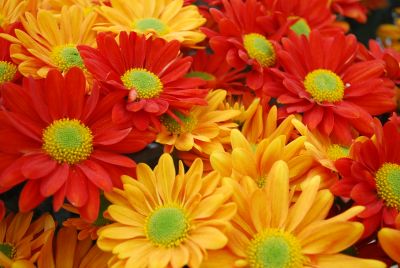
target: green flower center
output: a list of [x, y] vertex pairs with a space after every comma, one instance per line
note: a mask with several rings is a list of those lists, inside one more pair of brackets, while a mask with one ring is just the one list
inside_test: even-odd
[[136, 90], [137, 94], [140, 99], [148, 99], [156, 97], [161, 93], [163, 89], [163, 85], [158, 76], [151, 72], [145, 69], [139, 68], [133, 68], [125, 72], [121, 79], [125, 87], [131, 90]]
[[55, 47], [52, 52], [51, 54], [51, 58], [54, 63], [58, 68], [60, 71], [65, 72], [72, 68], [73, 67], [78, 67], [82, 69], [85, 69], [83, 61], [75, 45], [70, 44], [68, 45], [64, 45]]
[[[298, 35], [302, 35], [309, 36], [309, 34], [311, 31], [311, 30], [306, 20], [302, 18], [298, 18], [298, 20], [289, 28], [292, 30]], [[296, 17], [295, 19], [297, 19]]]
[[71, 119], [65, 118], [63, 119], [55, 120], [44, 130], [42, 138], [43, 140], [43, 144], [42, 148], [54, 159], [60, 163], [76, 164], [87, 159], [93, 151], [93, 136], [91, 130], [77, 119]]
[[145, 231], [148, 238], [152, 242], [157, 245], [165, 247], [173, 247], [179, 245], [187, 236], [189, 228], [189, 222], [183, 210], [178, 207], [173, 206], [169, 207], [161, 207], [152, 212], [149, 216], [146, 221], [146, 226]]
[[261, 233], [257, 234], [251, 242], [248, 251], [248, 262], [252, 268], [299, 268], [303, 267], [304, 257], [301, 251], [301, 246], [297, 238], [296, 238], [291, 234], [280, 229], [268, 229]]
[[250, 34], [246, 34], [243, 38], [244, 46], [250, 58], [255, 60], [263, 67], [269, 67], [275, 65], [276, 57], [275, 50], [271, 42], [267, 40], [264, 36], [256, 33], [252, 33]]
[[0, 61], [0, 84], [7, 82], [9, 82], [13, 80], [17, 71], [17, 67], [13, 63], [5, 61]]
[[333, 72], [329, 70], [323, 69], [317, 69], [307, 74], [303, 83], [306, 91], [311, 94], [312, 98], [318, 102], [322, 102], [324, 101], [331, 102], [335, 102], [343, 100], [345, 86], [343, 82], [339, 76]]
[[9, 243], [0, 243], [0, 252], [1, 252], [10, 259], [13, 259], [16, 253], [16, 251], [14, 247]]
[[160, 119], [162, 123], [167, 129], [170, 132], [174, 134], [179, 134], [187, 132], [191, 132], [196, 126], [197, 125], [197, 121], [194, 117], [189, 115], [189, 116], [184, 115], [179, 112], [175, 112], [175, 113], [182, 123], [181, 124], [169, 115], [162, 115]]
[[154, 18], [143, 18], [145, 19], [140, 19], [136, 21], [133, 23], [133, 27], [137, 32], [141, 33], [154, 32], [158, 35], [161, 36], [167, 34], [169, 31], [168, 27], [165, 23], [158, 19]]
[[376, 182], [376, 186], [378, 194], [385, 202], [388, 207], [393, 207], [400, 211], [400, 165], [392, 163], [384, 163], [375, 174]]
[[349, 155], [349, 148], [344, 147], [337, 144], [333, 144], [329, 146], [327, 150], [327, 154], [330, 160], [336, 161], [338, 159], [346, 157]]
[[214, 76], [211, 74], [204, 72], [197, 71], [193, 71], [186, 74], [186, 77], [190, 78], [194, 77], [196, 78], [200, 78], [206, 81], [211, 81], [215, 80], [215, 76]]

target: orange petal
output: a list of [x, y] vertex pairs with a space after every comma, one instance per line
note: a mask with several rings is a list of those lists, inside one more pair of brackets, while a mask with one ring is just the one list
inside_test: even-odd
[[379, 242], [380, 244], [386, 253], [394, 260], [398, 263], [400, 263], [400, 248], [399, 244], [400, 238], [400, 230], [393, 229], [389, 228], [383, 228], [378, 232], [378, 236]]

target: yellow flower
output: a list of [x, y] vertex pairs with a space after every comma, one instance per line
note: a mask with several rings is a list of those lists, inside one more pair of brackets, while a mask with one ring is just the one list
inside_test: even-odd
[[[385, 267], [384, 263], [375, 260], [361, 259], [341, 254], [339, 253], [354, 244], [361, 236], [364, 228], [361, 223], [347, 221], [365, 209], [359, 206], [354, 207], [341, 214], [329, 219], [325, 219], [333, 203], [334, 196], [327, 190], [319, 190], [320, 177], [316, 176], [301, 184], [302, 191], [295, 201], [289, 187], [289, 169], [284, 161], [278, 161], [273, 166], [271, 175], [264, 190], [258, 189], [256, 185], [250, 186], [253, 180], [244, 180], [240, 182], [228, 178], [226, 184], [232, 185], [234, 190], [233, 199], [239, 208], [232, 222], [233, 227], [227, 233], [229, 240], [226, 248], [210, 256], [219, 258], [220, 267], [248, 267], [252, 268], [261, 267], [291, 268], [312, 267], [328, 268], [339, 267], [356, 267], [371, 268]], [[207, 263], [214, 261], [210, 259], [204, 263], [203, 267], [213, 267]], [[250, 188], [256, 189], [252, 192], [246, 192]]]
[[38, 262], [38, 268], [63, 268], [86, 267], [106, 268], [108, 260], [113, 256], [109, 253], [101, 251], [92, 241], [89, 237], [83, 240], [78, 240], [77, 231], [73, 228], [62, 227], [58, 232], [53, 245], [53, 241], [51, 240], [44, 246], [42, 255]]
[[45, 214], [36, 220], [32, 222], [33, 212], [28, 213], [8, 214], [0, 223], [0, 267], [8, 268], [12, 267], [31, 268], [36, 267], [33, 265], [41, 255], [43, 246], [51, 239], [55, 226], [53, 219], [49, 214]]
[[381, 246], [388, 256], [398, 263], [400, 263], [400, 249], [399, 245], [400, 237], [400, 216], [399, 214], [396, 218], [396, 229], [386, 227], [381, 229], [378, 233], [378, 239]]
[[55, 68], [63, 72], [67, 71], [73, 67], [79, 67], [85, 70], [83, 61], [76, 47], [78, 45], [83, 44], [95, 46], [95, 33], [92, 28], [97, 16], [94, 12], [87, 14], [78, 6], [63, 7], [59, 16], [47, 10], [39, 10], [36, 17], [30, 13], [25, 13], [21, 20], [26, 32], [16, 29], [16, 38], [2, 33], [1, 37], [5, 38], [13, 43], [10, 48], [11, 57], [15, 63], [19, 64], [18, 69], [25, 76], [32, 76], [35, 78], [41, 78], [46, 77], [48, 71]]
[[6, 29], [12, 24], [18, 21], [19, 21], [20, 16], [27, 10], [28, 2], [27, 0], [0, 0], [0, 27], [4, 29]]
[[205, 35], [199, 31], [199, 27], [205, 23], [206, 19], [201, 16], [196, 5], [191, 5], [183, 6], [183, 0], [133, 0], [129, 1], [123, 0], [111, 0], [111, 7], [105, 5], [101, 6], [99, 12], [108, 22], [104, 23], [100, 23], [94, 28], [98, 31], [113, 32], [118, 34], [121, 31], [133, 31], [144, 34], [151, 34], [162, 38], [168, 41], [173, 40], [178, 40], [185, 46], [193, 46], [205, 39]]
[[180, 268], [186, 265], [195, 268], [199, 266], [208, 250], [215, 250], [224, 247], [228, 241], [224, 233], [236, 211], [236, 205], [229, 201], [233, 188], [229, 185], [220, 186], [221, 177], [214, 171], [203, 177], [203, 166], [201, 160], [197, 159], [185, 174], [182, 162], [179, 163], [178, 175], [176, 174], [173, 159], [169, 154], [163, 154], [153, 172], [146, 164], [138, 164], [137, 169], [137, 180], [127, 176], [123, 176], [123, 190], [115, 189], [113, 193], [104, 193], [112, 204], [108, 208], [108, 213], [115, 223], [102, 227], [98, 232], [99, 237], [97, 244], [104, 251], [112, 251], [114, 255], [108, 264], [111, 268], [120, 267], [165, 267]]
[[195, 106], [188, 116], [178, 113], [177, 116], [182, 122], [181, 124], [167, 114], [160, 119], [163, 124], [161, 131], [158, 135], [156, 141], [165, 145], [165, 151], [171, 153], [175, 148], [180, 151], [189, 151], [193, 149], [208, 155], [215, 151], [223, 151], [222, 143], [225, 137], [229, 137], [231, 129], [237, 127], [237, 124], [233, 122], [233, 118], [240, 114], [240, 111], [234, 110], [228, 110], [220, 109], [220, 105], [224, 102], [226, 95], [226, 90], [219, 89], [212, 91], [206, 96], [207, 106]]

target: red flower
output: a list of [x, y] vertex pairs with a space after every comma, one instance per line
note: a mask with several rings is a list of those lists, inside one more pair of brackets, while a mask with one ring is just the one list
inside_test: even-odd
[[358, 22], [365, 23], [367, 20], [367, 9], [366, 7], [362, 5], [361, 0], [329, 0], [332, 11], [333, 11], [347, 17], [357, 20]]
[[355, 61], [358, 47], [358, 43], [353, 35], [346, 36], [339, 32], [332, 36], [323, 36], [317, 31], [310, 33], [309, 38], [294, 35], [283, 39], [283, 49], [278, 52], [278, 59], [282, 67], [283, 71], [275, 69], [271, 70], [273, 80], [264, 84], [264, 91], [266, 98], [275, 97], [278, 103], [282, 104], [281, 112], [287, 114], [302, 113], [304, 122], [311, 130], [318, 129], [322, 134], [332, 137], [335, 143], [350, 144], [352, 139], [360, 134], [370, 135], [373, 131], [371, 115], [378, 115], [392, 110], [396, 107], [394, 99], [394, 85], [389, 79], [384, 80], [384, 63], [380, 60], [372, 60], [359, 62]]
[[200, 79], [185, 77], [191, 65], [192, 57], [182, 57], [180, 53], [180, 43], [175, 40], [170, 42], [157, 38], [147, 38], [133, 32], [128, 35], [125, 31], [119, 34], [119, 45], [111, 34], [100, 33], [97, 37], [97, 49], [86, 46], [77, 46], [86, 66], [96, 79], [100, 81], [105, 85], [102, 93], [107, 94], [119, 92], [119, 100], [112, 110], [112, 118], [114, 122], [128, 126], [134, 126], [141, 130], [146, 130], [151, 124], [158, 128], [160, 127], [159, 117], [166, 113], [174, 117], [174, 110], [186, 115], [193, 105], [205, 105], [206, 90], [196, 88], [203, 83]]
[[26, 79], [22, 87], [11, 83], [4, 84], [3, 95], [5, 111], [0, 114], [2, 141], [0, 145], [0, 151], [18, 158], [0, 174], [0, 188], [9, 189], [22, 182], [26, 181], [19, 199], [19, 210], [25, 212], [37, 207], [45, 198], [53, 196], [53, 207], [56, 211], [62, 206], [65, 196], [68, 201], [79, 209], [81, 216], [88, 220], [93, 222], [97, 217], [99, 206], [99, 190], [111, 191], [114, 186], [121, 186], [120, 175], [128, 173], [132, 173], [136, 163], [129, 158], [119, 154], [139, 151], [155, 138], [153, 133], [140, 132], [130, 129], [121, 129], [112, 124], [109, 112], [118, 96], [112, 95], [99, 99], [99, 88], [95, 84], [89, 96], [85, 92], [86, 81], [83, 72], [77, 68], [73, 68], [63, 77], [61, 73], [55, 70], [50, 71], [46, 79], [40, 80]]
[[366, 207], [365, 211], [358, 215], [358, 219], [364, 224], [365, 228], [363, 237], [368, 237], [381, 226], [386, 226], [393, 227], [400, 208], [400, 132], [397, 128], [396, 123], [391, 121], [385, 124], [383, 128], [379, 121], [375, 118], [375, 137], [354, 143], [351, 149], [350, 158], [343, 158], [336, 161], [335, 165], [342, 178], [330, 189], [334, 194], [340, 196], [350, 198], [354, 201], [354, 205], [361, 205]]

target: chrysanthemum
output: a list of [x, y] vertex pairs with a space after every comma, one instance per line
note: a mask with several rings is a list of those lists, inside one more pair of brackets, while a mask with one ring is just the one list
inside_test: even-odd
[[283, 70], [273, 70], [273, 80], [265, 83], [264, 88], [266, 97], [275, 97], [282, 106], [282, 111], [287, 114], [298, 113], [303, 113], [303, 121], [312, 132], [315, 128], [324, 135], [331, 137], [335, 143], [347, 145], [351, 143], [352, 138], [356, 137], [358, 132], [364, 135], [371, 135], [373, 131], [372, 126], [372, 115], [378, 115], [395, 109], [394, 84], [384, 78], [384, 63], [380, 60], [374, 60], [358, 62], [355, 61], [358, 45], [356, 39], [353, 35], [345, 35], [340, 33], [330, 36], [323, 36], [317, 31], [312, 31], [308, 39], [304, 36], [293, 36], [283, 39], [283, 48], [278, 54]]
[[99, 237], [97, 244], [103, 250], [113, 252], [114, 256], [108, 264], [110, 268], [121, 267], [165, 267], [180, 268], [186, 265], [190, 267], [199, 267], [208, 251], [222, 248], [226, 245], [227, 239], [224, 233], [236, 211], [236, 207], [233, 203], [228, 201], [231, 197], [232, 189], [230, 185], [220, 185], [221, 180], [217, 173], [213, 172], [202, 178], [203, 168], [201, 160], [197, 159], [185, 174], [181, 161], [177, 175], [172, 158], [169, 154], [163, 154], [153, 172], [146, 164], [138, 164], [137, 169], [137, 180], [123, 176], [124, 186], [123, 190], [116, 189], [113, 193], [106, 193], [106, 197], [114, 204], [108, 207], [108, 213], [115, 222], [102, 228], [98, 231]]
[[356, 20], [361, 23], [365, 23], [367, 20], [367, 8], [362, 4], [362, 0], [328, 0], [328, 4], [332, 10], [333, 11], [339, 14]]
[[400, 216], [397, 216], [395, 225], [397, 229], [391, 228], [382, 228], [378, 233], [379, 244], [381, 245], [384, 250], [395, 262], [400, 263], [400, 249], [399, 245], [400, 235]]
[[104, 252], [99, 249], [95, 243], [94, 245], [90, 238], [83, 240], [78, 240], [77, 231], [73, 228], [61, 227], [57, 233], [53, 242], [51, 239], [43, 248], [43, 252], [38, 261], [38, 268], [57, 268], [61, 267], [65, 268], [86, 267], [107, 268], [107, 262], [112, 256], [110, 253]]
[[207, 94], [207, 90], [196, 88], [204, 82], [197, 78], [186, 78], [185, 76], [191, 65], [192, 57], [183, 57], [180, 53], [180, 45], [178, 41], [167, 42], [162, 39], [142, 36], [132, 32], [128, 34], [122, 31], [119, 36], [119, 45], [113, 36], [101, 33], [97, 37], [98, 50], [87, 46], [80, 46], [79, 50], [88, 69], [94, 77], [104, 83], [103, 93], [119, 96], [119, 100], [112, 110], [113, 122], [124, 123], [128, 126], [133, 125], [142, 130], [147, 129], [150, 124], [159, 128], [159, 117], [164, 114], [174, 116], [173, 111], [185, 114], [195, 105], [205, 105], [204, 98]]
[[204, 40], [205, 35], [199, 31], [199, 27], [203, 25], [206, 21], [200, 14], [197, 7], [194, 5], [183, 6], [183, 0], [167, 0], [163, 1], [151, 0], [137, 0], [133, 1], [117, 0], [111, 0], [111, 6], [101, 6], [98, 11], [108, 22], [97, 24], [94, 29], [100, 32], [113, 32], [118, 34], [122, 31], [133, 31], [140, 34], [153, 35], [164, 39], [168, 41], [174, 40], [178, 40], [182, 45], [191, 47]]
[[12, 268], [16, 267], [27, 268], [35, 268], [34, 264], [43, 253], [43, 247], [51, 238], [55, 228], [54, 222], [52, 218], [49, 214], [44, 214], [33, 222], [32, 220], [33, 212], [27, 213], [20, 213], [15, 214], [9, 213], [0, 223], [0, 266], [6, 268]]
[[0, 3], [0, 26], [1, 28], [6, 30], [15, 23], [20, 21], [20, 17], [27, 9], [28, 4], [28, 0], [1, 0]]
[[227, 92], [224, 90], [218, 89], [210, 92], [206, 98], [208, 106], [195, 106], [188, 115], [178, 113], [174, 114], [179, 118], [180, 122], [168, 115], [161, 117], [162, 127], [161, 131], [158, 135], [156, 141], [166, 146], [164, 151], [171, 153], [174, 148], [181, 151], [189, 151], [194, 148], [209, 155], [214, 151], [223, 149], [220, 138], [229, 136], [231, 130], [238, 125], [231, 120], [239, 115], [241, 111], [233, 110], [222, 110], [220, 105], [224, 102]]
[[22, 182], [27, 181], [22, 190], [19, 200], [20, 211], [28, 211], [39, 205], [46, 197], [53, 196], [53, 207], [56, 211], [62, 206], [65, 196], [72, 205], [77, 206], [83, 218], [93, 222], [97, 217], [99, 206], [99, 189], [109, 191], [115, 186], [121, 186], [120, 174], [131, 174], [131, 170], [135, 165], [135, 161], [119, 154], [135, 152], [143, 148], [155, 138], [151, 132], [142, 132], [132, 129], [122, 129], [112, 124], [110, 116], [110, 110], [116, 100], [112, 98], [105, 98], [99, 99], [99, 88], [95, 85], [90, 95], [86, 95], [86, 84], [83, 72], [78, 68], [73, 68], [63, 77], [59, 71], [55, 70], [50, 71], [46, 79], [42, 80], [27, 79], [22, 87], [14, 84], [5, 84], [3, 91], [3, 99], [6, 110], [1, 114], [1, 125], [4, 129], [2, 138], [10, 143], [1, 143], [0, 151], [8, 152], [11, 145], [20, 153], [20, 157], [0, 174], [0, 187], [8, 189]]
[[50, 69], [57, 69], [64, 73], [73, 67], [78, 67], [84, 70], [84, 65], [76, 46], [82, 44], [93, 46], [95, 43], [95, 33], [92, 28], [96, 18], [96, 14], [92, 12], [85, 14], [81, 7], [75, 6], [63, 8], [60, 15], [57, 15], [48, 10], [39, 10], [36, 17], [30, 13], [26, 13], [21, 19], [23, 25], [24, 31], [17, 29], [15, 32], [16, 37], [9, 35], [1, 34], [1, 36], [13, 43], [10, 49], [11, 58], [18, 66], [18, 70], [25, 76], [31, 76], [35, 78], [44, 78]]
[[393, 227], [400, 208], [400, 190], [398, 182], [400, 174], [400, 156], [397, 148], [400, 148], [400, 133], [397, 128], [395, 123], [391, 121], [385, 124], [383, 129], [378, 120], [376, 120], [375, 137], [353, 144], [351, 149], [349, 158], [343, 158], [336, 161], [335, 165], [340, 174], [343, 178], [334, 185], [331, 189], [334, 194], [340, 196], [350, 198], [354, 201], [354, 205], [362, 205], [366, 207], [365, 211], [358, 215], [358, 219], [364, 224], [365, 228], [364, 238], [368, 236], [382, 226], [386, 226]]

